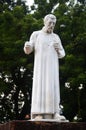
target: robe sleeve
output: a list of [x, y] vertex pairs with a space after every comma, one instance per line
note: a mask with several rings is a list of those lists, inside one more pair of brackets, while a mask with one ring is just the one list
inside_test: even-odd
[[58, 46], [57, 44], [58, 48], [58, 52], [57, 50], [58, 56], [58, 58], [63, 58], [65, 55], [65, 51], [62, 45], [61, 40], [57, 34], [57, 42]]
[[30, 37], [30, 40], [25, 42], [24, 46], [24, 50], [25, 54], [30, 54], [33, 50], [35, 41], [34, 43], [34, 38], [35, 40], [34, 36], [35, 38], [34, 31]]

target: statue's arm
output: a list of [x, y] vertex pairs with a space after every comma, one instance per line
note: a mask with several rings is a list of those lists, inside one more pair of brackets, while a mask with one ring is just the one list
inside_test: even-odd
[[54, 44], [55, 50], [56, 50], [58, 54], [58, 58], [63, 58], [65, 55], [65, 51], [63, 47], [60, 39], [58, 35], [57, 40], [58, 41]]
[[29, 54], [33, 51], [34, 45], [34, 33], [32, 33], [32, 34], [29, 41], [26, 41], [24, 45], [24, 50], [25, 54]]

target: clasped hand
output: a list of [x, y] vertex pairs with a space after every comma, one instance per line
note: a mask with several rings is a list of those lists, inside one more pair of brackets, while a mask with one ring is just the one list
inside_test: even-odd
[[53, 44], [56, 51], [58, 51], [59, 50], [58, 43], [55, 43]]

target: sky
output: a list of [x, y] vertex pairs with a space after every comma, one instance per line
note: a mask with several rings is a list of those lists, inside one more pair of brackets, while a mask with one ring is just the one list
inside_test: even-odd
[[[33, 6], [34, 1], [35, 0], [25, 0], [27, 5], [31, 6], [32, 4]], [[76, 4], [77, 1], [78, 0], [74, 0]], [[48, 1], [50, 0], [46, 0]], [[69, 0], [69, 1], [70, 1], [71, 0]]]
[[34, 0], [26, 0], [26, 4], [30, 6], [34, 3]]

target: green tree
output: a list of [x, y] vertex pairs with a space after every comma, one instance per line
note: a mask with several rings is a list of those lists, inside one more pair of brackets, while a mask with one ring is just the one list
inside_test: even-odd
[[[31, 86], [32, 81], [33, 67], [33, 55], [29, 56], [29, 58], [26, 57], [23, 51], [23, 46], [25, 41], [30, 35], [31, 34], [35, 24], [36, 24], [36, 20], [29, 14], [26, 15], [25, 8], [22, 3], [18, 3], [18, 0], [15, 6], [10, 10], [8, 9], [10, 5], [8, 3], [6, 7], [7, 8], [1, 9], [3, 10], [0, 15], [0, 122], [9, 120], [14, 119], [20, 119], [24, 118], [27, 113], [30, 113], [30, 108], [31, 94], [31, 90], [32, 84]], [[5, 4], [6, 3], [3, 3], [3, 7]]]
[[[74, 118], [77, 114], [77, 121], [85, 121], [86, 114], [84, 110], [86, 109], [86, 106], [83, 106], [83, 103], [86, 104], [85, 96], [86, 88], [85, 89], [86, 80], [85, 82], [86, 77], [86, 73], [85, 75], [86, 69], [86, 60], [85, 56], [86, 54], [85, 50], [86, 46], [85, 42], [86, 40], [86, 29], [85, 31], [86, 25], [85, 21], [86, 17], [86, 12], [85, 14], [86, 7], [83, 5], [77, 5], [70, 7], [71, 6], [66, 7], [66, 5], [62, 4], [55, 10], [55, 15], [56, 15], [58, 20], [57, 25], [57, 27], [56, 32], [58, 29], [58, 33], [60, 34], [62, 41], [62, 42], [65, 47], [66, 52], [66, 56], [65, 59], [60, 63], [65, 63], [60, 66], [61, 84], [63, 84], [61, 87], [61, 101], [64, 107], [64, 109], [63, 111], [66, 117], [71, 121], [73, 121]], [[70, 86], [66, 87], [64, 87], [65, 82], [70, 83]], [[83, 87], [83, 89], [79, 89], [79, 87], [82, 83]], [[82, 100], [83, 97], [83, 102]]]

